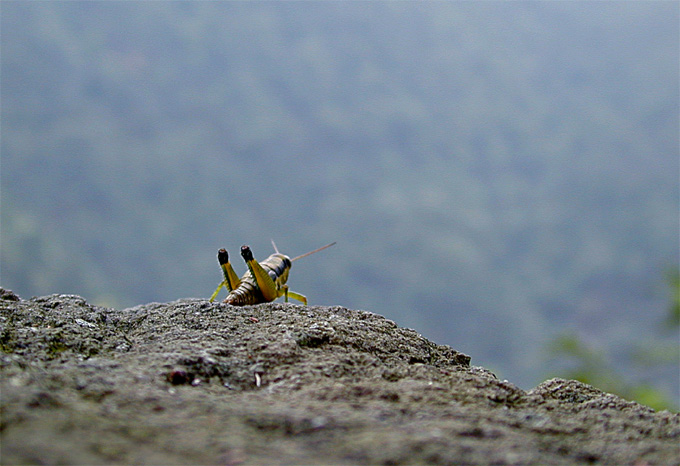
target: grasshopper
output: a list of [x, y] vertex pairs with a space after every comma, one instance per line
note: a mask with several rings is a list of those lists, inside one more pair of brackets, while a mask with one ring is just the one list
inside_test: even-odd
[[217, 257], [225, 279], [220, 283], [210, 299], [211, 303], [216, 298], [222, 287], [226, 286], [229, 292], [224, 302], [228, 304], [239, 306], [264, 303], [273, 301], [284, 295], [286, 303], [290, 297], [307, 305], [307, 299], [304, 295], [291, 291], [286, 284], [293, 261], [297, 260], [332, 246], [335, 242], [329, 244], [291, 259], [287, 256], [279, 252], [273, 240], [272, 242], [275, 252], [262, 262], [255, 260], [249, 246], [245, 245], [241, 247], [241, 254], [249, 270], [239, 279], [232, 267], [226, 249], [219, 249]]

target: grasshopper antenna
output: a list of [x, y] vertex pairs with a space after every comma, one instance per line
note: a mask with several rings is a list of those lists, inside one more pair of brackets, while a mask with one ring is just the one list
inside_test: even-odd
[[291, 262], [297, 260], [315, 253], [330, 247], [336, 244], [336, 241], [331, 243], [314, 250], [301, 255], [291, 259]]
[[275, 251], [275, 253], [279, 254], [279, 251], [273, 239], [271, 239], [271, 242], [273, 247]]

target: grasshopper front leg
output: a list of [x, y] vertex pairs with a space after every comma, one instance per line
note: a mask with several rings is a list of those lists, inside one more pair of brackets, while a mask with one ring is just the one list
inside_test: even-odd
[[289, 297], [296, 300], [301, 302], [306, 305], [308, 304], [306, 296], [289, 290], [288, 284], [281, 285], [281, 290], [279, 296], [283, 294], [285, 302], [288, 302]]
[[306, 305], [307, 305], [307, 299], [304, 295], [288, 290], [288, 286], [286, 284], [284, 293], [285, 297], [285, 301], [288, 302], [288, 298], [289, 296], [294, 299], [301, 302]]

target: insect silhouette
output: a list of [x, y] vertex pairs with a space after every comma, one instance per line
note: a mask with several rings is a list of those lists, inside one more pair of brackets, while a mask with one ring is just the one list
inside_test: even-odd
[[255, 260], [249, 246], [245, 245], [241, 247], [241, 255], [247, 264], [248, 270], [239, 280], [230, 263], [228, 254], [225, 249], [220, 249], [217, 255], [218, 261], [223, 272], [224, 280], [220, 283], [210, 299], [211, 303], [216, 298], [223, 286], [230, 290], [224, 302], [228, 304], [239, 306], [264, 303], [273, 301], [282, 296], [288, 301], [288, 296], [307, 305], [307, 298], [303, 295], [289, 290], [287, 282], [292, 262], [337, 244], [334, 242], [291, 259], [287, 256], [279, 252], [273, 240], [272, 242], [275, 252], [262, 262]]

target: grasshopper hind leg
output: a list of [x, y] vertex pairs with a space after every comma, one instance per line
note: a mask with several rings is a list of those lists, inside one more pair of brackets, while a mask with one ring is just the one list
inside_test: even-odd
[[266, 302], [271, 302], [278, 298], [281, 294], [277, 288], [276, 284], [267, 271], [262, 267], [258, 261], [254, 259], [252, 252], [248, 246], [244, 245], [241, 249], [241, 254]]
[[217, 254], [218, 262], [223, 272], [224, 280], [220, 283], [210, 299], [211, 303], [217, 297], [222, 287], [226, 287], [230, 293], [240, 285], [240, 280], [233, 269], [229, 261], [229, 257], [227, 251], [224, 249], [220, 249]]

